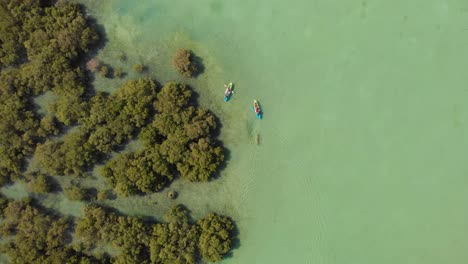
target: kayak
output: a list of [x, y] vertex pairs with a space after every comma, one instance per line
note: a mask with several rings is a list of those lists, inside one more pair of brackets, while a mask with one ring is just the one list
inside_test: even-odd
[[230, 94], [225, 95], [227, 94], [225, 92], [224, 98], [224, 102], [226, 102], [231, 98], [233, 91], [232, 92], [233, 85], [232, 81], [231, 83], [229, 83], [227, 88], [232, 91], [228, 93]]
[[254, 105], [253, 103], [254, 108], [253, 109], [255, 113], [257, 118], [260, 119], [262, 119], [262, 111], [257, 100], [254, 100]]

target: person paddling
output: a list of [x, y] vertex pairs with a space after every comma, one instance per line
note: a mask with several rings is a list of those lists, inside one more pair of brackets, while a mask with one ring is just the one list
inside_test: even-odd
[[262, 111], [258, 102], [256, 101], [258, 100], [254, 100], [253, 108], [250, 109], [254, 110], [255, 113], [258, 119], [262, 119]]
[[260, 114], [261, 110], [259, 106], [257, 105], [259, 104], [255, 104], [255, 112], [258, 114]]
[[228, 83], [230, 84], [225, 84], [224, 87], [226, 88], [224, 96], [224, 101], [227, 101], [234, 92], [232, 88], [232, 83]]
[[230, 85], [224, 84], [225, 89], [226, 87], [225, 96], [229, 96], [231, 93], [235, 93], [234, 92], [232, 89], [232, 83], [228, 84]]
[[232, 91], [229, 86], [225, 85], [224, 85], [226, 88], [225, 93], [225, 97], [229, 96], [230, 95]]

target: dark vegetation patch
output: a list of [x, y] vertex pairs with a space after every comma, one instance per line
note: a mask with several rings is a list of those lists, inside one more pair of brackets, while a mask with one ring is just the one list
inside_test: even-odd
[[[90, 49], [104, 43], [105, 37], [98, 33], [96, 24], [85, 18], [83, 5], [67, 1], [0, 0], [0, 116], [0, 186], [17, 181], [25, 181], [30, 192], [40, 197], [62, 190], [52, 176], [86, 177], [95, 164], [105, 164], [102, 174], [110, 183], [114, 190], [99, 190], [81, 187], [79, 179], [62, 188], [69, 200], [81, 200], [88, 204], [84, 210], [84, 217], [78, 220], [60, 215], [39, 205], [34, 200], [10, 201], [0, 195], [0, 236], [6, 242], [0, 246], [0, 252], [7, 254], [12, 263], [195, 263], [202, 258], [207, 261], [218, 261], [231, 250], [236, 235], [234, 224], [230, 218], [212, 213], [197, 222], [190, 221], [188, 210], [178, 205], [166, 215], [167, 223], [148, 222], [140, 218], [128, 216], [88, 203], [95, 200], [101, 201], [115, 198], [115, 194], [124, 196], [151, 193], [163, 190], [177, 177], [193, 182], [205, 182], [213, 178], [223, 164], [225, 149], [214, 139], [219, 128], [215, 117], [209, 110], [199, 107], [191, 88], [179, 83], [168, 83], [161, 86], [149, 79], [127, 81], [112, 95], [92, 91], [86, 70], [107, 77], [121, 78], [125, 73], [88, 56]], [[174, 65], [183, 76], [194, 77], [203, 71], [202, 61], [189, 50], [179, 50], [174, 59]], [[52, 92], [58, 98], [49, 106], [50, 112], [44, 116], [37, 113], [32, 99], [46, 92]], [[109, 161], [110, 152], [119, 151], [128, 141], [138, 137], [144, 143], [143, 150], [119, 155]], [[110, 244], [121, 253], [114, 258], [104, 254], [97, 255], [91, 250], [98, 244]], [[26, 172], [27, 162], [33, 156], [39, 171]], [[133, 66], [136, 72], [143, 72], [147, 70], [143, 64]], [[126, 55], [122, 53], [119, 58], [126, 62]]]
[[195, 77], [199, 74], [203, 72], [204, 68], [202, 64], [202, 60], [198, 57], [196, 57], [192, 51], [187, 49], [178, 49], [174, 55], [172, 61], [173, 65], [178, 72], [183, 76], [188, 78], [191, 77]]
[[77, 221], [75, 236], [79, 239], [85, 252], [89, 251], [101, 244], [110, 244], [121, 252], [118, 256], [113, 259], [113, 263], [151, 263], [170, 264], [174, 263], [187, 264], [195, 264], [200, 258], [210, 262], [219, 261], [231, 248], [234, 229], [234, 223], [230, 218], [212, 213], [196, 222], [192, 221], [189, 216], [189, 211], [184, 207], [180, 205], [175, 206], [165, 214], [166, 223], [146, 222], [136, 217], [124, 216], [114, 211], [95, 205], [87, 205], [84, 210], [84, 218]]

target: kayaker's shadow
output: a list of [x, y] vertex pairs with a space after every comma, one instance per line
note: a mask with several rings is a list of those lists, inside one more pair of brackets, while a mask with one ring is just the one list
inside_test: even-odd
[[192, 53], [192, 59], [193, 63], [195, 66], [197, 70], [193, 73], [193, 77], [196, 78], [203, 73], [204, 73], [205, 69], [205, 67], [203, 63], [203, 59], [200, 57]]

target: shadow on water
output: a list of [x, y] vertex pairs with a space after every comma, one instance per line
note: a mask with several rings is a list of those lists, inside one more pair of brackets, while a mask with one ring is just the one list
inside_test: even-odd
[[221, 175], [221, 172], [226, 168], [228, 164], [231, 159], [231, 151], [224, 145], [222, 141], [218, 140], [219, 137], [223, 126], [219, 119], [214, 113], [210, 111], [210, 113], [214, 116], [216, 124], [216, 128], [211, 132], [211, 136], [215, 142], [215, 144], [223, 149], [223, 152], [224, 158], [222, 162], [215, 173], [213, 175], [211, 179], [212, 180], [218, 179]]
[[210, 110], [210, 113], [214, 116], [216, 124], [216, 128], [212, 131], [211, 135], [215, 138], [219, 138], [220, 134], [221, 134], [221, 130], [223, 126], [223, 125], [218, 116], [217, 116], [212, 112]]
[[197, 77], [205, 72], [205, 67], [202, 58], [198, 56], [193, 53], [192, 54], [192, 59], [193, 63], [195, 66], [197, 70], [193, 75], [192, 77], [197, 78]]
[[47, 179], [51, 187], [51, 189], [50, 193], [58, 193], [63, 191], [63, 189], [59, 182], [56, 178], [51, 176], [47, 176]]
[[261, 105], [259, 101], [258, 103], [259, 105], [261, 109], [261, 119], [264, 119], [265, 117], [265, 111], [263, 110], [265, 110], [263, 102]]
[[86, 8], [82, 5], [82, 11], [85, 15], [90, 26], [90, 27], [94, 28], [97, 32], [99, 37], [99, 39], [94, 45], [89, 48], [89, 52], [87, 54], [87, 58], [91, 58], [96, 56], [98, 52], [104, 48], [107, 44], [109, 40], [106, 33], [105, 29], [103, 25], [98, 23], [96, 19], [91, 15], [87, 12]]
[[196, 107], [200, 107], [198, 100], [200, 96], [199, 95], [195, 90], [194, 88], [187, 84], [185, 84], [187, 88], [187, 89], [191, 91], [191, 96], [189, 100], [189, 105], [192, 106]]
[[128, 75], [128, 73], [126, 72], [120, 72], [120, 76], [119, 77], [115, 76], [115, 73], [116, 69], [112, 68], [111, 70], [111, 74], [110, 72], [111, 76], [112, 76], [116, 79], [125, 79]]

